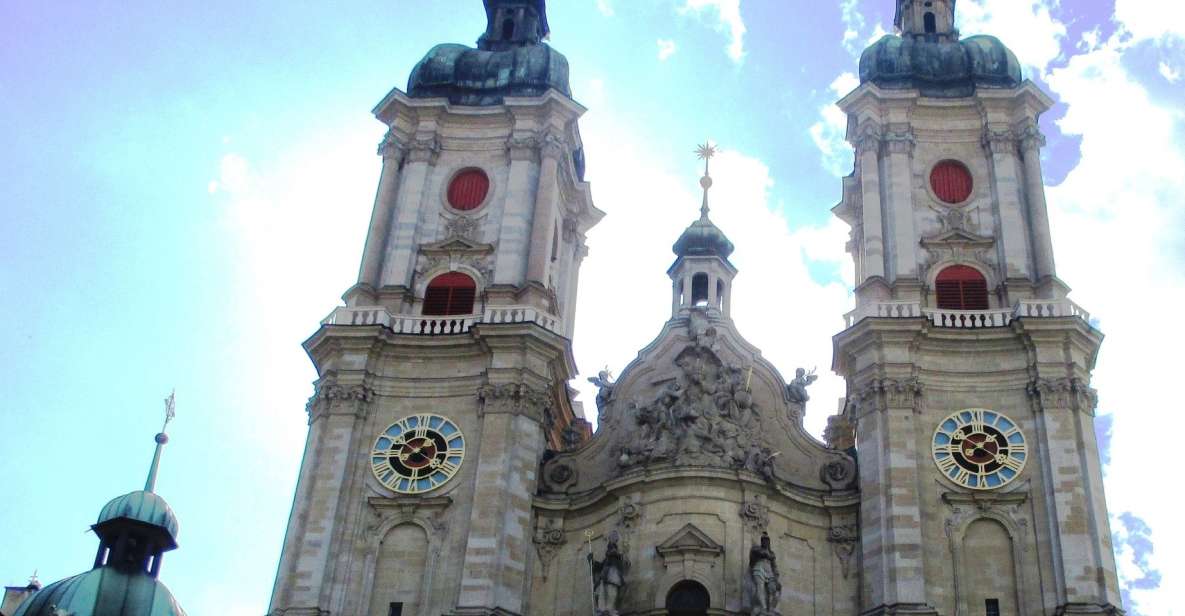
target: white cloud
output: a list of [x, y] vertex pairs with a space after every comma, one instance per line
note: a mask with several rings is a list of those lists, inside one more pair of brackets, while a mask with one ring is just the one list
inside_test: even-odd
[[[590, 158], [590, 176], [596, 201], [609, 214], [589, 235], [590, 255], [582, 267], [575, 349], [578, 364], [586, 377], [607, 364], [617, 375], [658, 332], [670, 315], [671, 280], [664, 274], [675, 258], [670, 247], [685, 228], [697, 218], [701, 195], [697, 182], [701, 169], [692, 153], [694, 144], [687, 143], [685, 164], [676, 169], [669, 168], [670, 155], [624, 127], [613, 124], [608, 113], [588, 118], [582, 129]], [[818, 435], [843, 393], [843, 382], [830, 373], [831, 335], [842, 327], [841, 315], [849, 309], [849, 295], [845, 283], [819, 284], [809, 275], [809, 261], [849, 265], [843, 249], [848, 232], [841, 224], [793, 228], [769, 199], [773, 181], [768, 167], [760, 160], [726, 149], [712, 161], [711, 217], [738, 247], [731, 260], [738, 269], [732, 300], [736, 327], [786, 375], [798, 367], [818, 367], [822, 378], [813, 388], [807, 415], [808, 430]], [[583, 377], [576, 382], [591, 418], [595, 418], [594, 393]]]
[[685, 0], [684, 4], [679, 9], [681, 13], [693, 12], [697, 15], [710, 14], [716, 18], [715, 28], [728, 34], [730, 41], [726, 48], [727, 55], [735, 62], [740, 63], [745, 55], [744, 46], [744, 37], [747, 31], [740, 12], [740, 0]]
[[1015, 53], [1022, 64], [1035, 69], [1042, 75], [1061, 53], [1061, 44], [1067, 34], [1066, 25], [1053, 17], [1051, 9], [1057, 5], [1057, 0], [1012, 0], [1005, 2], [986, 0], [966, 0], [958, 4], [957, 20], [960, 31], [964, 37], [977, 34], [996, 34]]
[[1158, 67], [1158, 71], [1165, 80], [1171, 83], [1175, 83], [1180, 80], [1181, 76], [1180, 70], [1175, 68], [1165, 61], [1161, 61]]
[[657, 56], [660, 61], [665, 61], [671, 57], [678, 50], [675, 41], [667, 39], [657, 39], [658, 54]]
[[[811, 138], [822, 154], [824, 167], [834, 176], [841, 177], [851, 172], [853, 164], [853, 150], [846, 140], [847, 117], [833, 102], [829, 102], [820, 109], [820, 119], [810, 127]], [[859, 85], [859, 80], [853, 73], [845, 72], [835, 79], [829, 87], [829, 92], [836, 101], [846, 95]]]
[[1125, 29], [1138, 39], [1185, 38], [1185, 4], [1178, 2], [1166, 2], [1162, 0], [1115, 0], [1115, 21], [1122, 23]]
[[605, 16], [610, 17], [615, 15], [615, 11], [611, 0], [596, 0], [596, 6], [599, 12], [600, 12]]

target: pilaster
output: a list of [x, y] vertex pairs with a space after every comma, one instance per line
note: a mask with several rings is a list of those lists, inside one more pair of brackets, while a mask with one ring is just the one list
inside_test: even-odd
[[[408, 152], [407, 148], [400, 143], [395, 131], [390, 129], [378, 147], [378, 154], [382, 156], [383, 164], [359, 273], [358, 284], [368, 286], [372, 291], [381, 285], [382, 262], [392, 213], [395, 207], [401, 169]], [[374, 298], [371, 292], [371, 297], [365, 298], [373, 302]]]
[[983, 142], [991, 161], [993, 198], [992, 203], [995, 217], [998, 222], [997, 241], [998, 258], [1003, 266], [1004, 279], [1031, 279], [1029, 231], [1026, 224], [1023, 205], [1024, 189], [1018, 156], [1018, 145], [1016, 135], [1008, 127], [994, 127], [989, 125], [985, 130]]
[[411, 287], [417, 249], [420, 212], [425, 198], [430, 169], [434, 164], [441, 148], [440, 142], [434, 133], [419, 136], [410, 144], [398, 191], [397, 206], [394, 215], [394, 220], [387, 235], [385, 265], [382, 277], [383, 285]]

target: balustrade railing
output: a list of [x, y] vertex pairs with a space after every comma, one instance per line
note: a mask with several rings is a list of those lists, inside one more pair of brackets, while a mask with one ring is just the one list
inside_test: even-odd
[[936, 327], [972, 329], [1008, 326], [1015, 318], [1078, 317], [1089, 323], [1091, 315], [1071, 300], [1042, 300], [1030, 299], [1019, 301], [1011, 308], [972, 311], [931, 308], [922, 308], [919, 301], [894, 301], [880, 302], [856, 309], [844, 315], [846, 327], [851, 327], [863, 318], [928, 318]]
[[497, 306], [487, 308], [483, 313], [467, 315], [445, 316], [434, 316], [403, 314], [392, 314], [382, 307], [367, 306], [363, 307], [338, 307], [322, 321], [322, 325], [382, 325], [399, 334], [428, 335], [441, 335], [467, 333], [474, 324], [483, 323], [497, 324], [518, 323], [534, 323], [561, 335], [559, 318], [530, 306]]

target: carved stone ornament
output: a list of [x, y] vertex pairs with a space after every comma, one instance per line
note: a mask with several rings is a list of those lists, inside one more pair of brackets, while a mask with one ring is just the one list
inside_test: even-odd
[[578, 478], [578, 474], [570, 462], [570, 458], [569, 459], [553, 460], [544, 465], [542, 476], [545, 486], [549, 491], [562, 492], [567, 488], [575, 484]]
[[377, 154], [385, 158], [391, 158], [395, 159], [396, 163], [400, 163], [407, 152], [407, 148], [399, 143], [393, 130], [389, 130], [377, 147]]
[[[746, 469], [772, 482], [776, 479], [773, 461], [777, 454], [771, 450], [760, 430], [760, 410], [748, 388], [745, 370], [724, 365], [706, 345], [694, 344], [685, 348], [676, 358], [674, 374], [668, 379], [656, 398], [646, 403], [630, 402], [625, 410], [626, 421], [635, 424], [630, 440], [620, 447], [618, 463], [621, 470], [661, 462], [688, 465]], [[710, 337], [705, 334], [698, 337], [697, 341]]]
[[916, 145], [916, 139], [912, 131], [906, 128], [902, 130], [893, 130], [885, 133], [882, 138], [886, 149], [889, 153], [912, 154]]
[[375, 393], [373, 389], [363, 384], [344, 386], [332, 381], [319, 383], [315, 392], [306, 405], [310, 423], [323, 416], [335, 414], [350, 414], [359, 416], [365, 412], [366, 404], [373, 400]]
[[922, 238], [921, 244], [926, 251], [927, 256], [921, 266], [921, 276], [926, 280], [929, 276], [929, 271], [939, 264], [962, 263], [971, 263], [989, 270], [995, 269], [992, 247], [996, 244], [993, 238], [976, 233], [971, 209], [966, 208], [944, 206], [936, 209], [943, 227], [942, 232]]
[[545, 392], [537, 390], [527, 385], [519, 383], [508, 383], [506, 384], [491, 384], [483, 385], [478, 391], [478, 396], [482, 404], [482, 413], [487, 414], [506, 414], [523, 415], [542, 422], [545, 418], [547, 410], [551, 407], [551, 397]]
[[1036, 379], [1029, 384], [1027, 389], [1035, 411], [1059, 409], [1070, 409], [1093, 413], [1097, 405], [1097, 391], [1078, 378], [1060, 378], [1058, 379]]
[[875, 124], [867, 122], [860, 126], [852, 143], [856, 148], [859, 154], [869, 151], [879, 153], [880, 147], [883, 139], [880, 128]]
[[1018, 136], [1023, 151], [1027, 153], [1038, 151], [1046, 145], [1046, 138], [1041, 132], [1036, 123], [1028, 123], [1018, 131]]
[[640, 502], [632, 501], [623, 501], [618, 511], [619, 517], [618, 526], [627, 532], [633, 531], [641, 520], [642, 516], [642, 505]]
[[537, 516], [533, 539], [541, 564], [543, 579], [548, 578], [550, 564], [566, 542], [562, 519], [549, 516]]
[[746, 528], [751, 534], [755, 536], [759, 535], [767, 530], [769, 522], [769, 507], [759, 498], [755, 497], [754, 499], [746, 501], [741, 505], [739, 514]]
[[452, 216], [451, 217], [442, 215], [446, 239], [451, 239], [458, 238], [468, 240], [472, 242], [480, 242], [480, 232], [486, 216], [476, 217], [462, 215]]
[[985, 130], [982, 140], [984, 147], [994, 154], [1013, 154], [1017, 153], [1018, 141], [1017, 135], [1011, 129], [1005, 128], [992, 128], [990, 127]]
[[846, 413], [841, 413], [828, 417], [827, 424], [824, 433], [824, 440], [828, 447], [836, 450], [845, 451], [854, 447], [856, 439], [855, 428]]
[[[989, 492], [967, 493], [945, 492], [941, 494], [943, 502], [949, 506], [950, 514], [944, 525], [944, 530], [955, 549], [960, 538], [955, 535], [956, 529], [965, 528], [968, 522], [976, 519], [985, 518], [995, 519], [1006, 523], [1012, 531], [1027, 533], [1029, 524], [1024, 506], [1027, 500], [1027, 493], [1024, 489], [1011, 492]], [[1029, 541], [1018, 541], [1015, 536], [1013, 541], [1019, 544], [1023, 552], [1027, 552], [1029, 548]]]
[[821, 480], [834, 490], [841, 490], [850, 488], [856, 479], [857, 471], [856, 464], [852, 459], [845, 457], [826, 462], [820, 469], [820, 476]]
[[908, 408], [920, 413], [924, 389], [922, 383], [915, 377], [903, 379], [893, 379], [889, 378], [875, 379], [866, 385], [857, 393], [858, 403], [862, 411]]
[[859, 526], [855, 524], [847, 524], [830, 527], [828, 535], [828, 540], [841, 564], [842, 574], [845, 579], [849, 577], [851, 560], [859, 541]]

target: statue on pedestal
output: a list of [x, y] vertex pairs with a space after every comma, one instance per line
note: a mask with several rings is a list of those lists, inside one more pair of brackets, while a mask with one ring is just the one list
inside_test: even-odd
[[782, 588], [776, 561], [776, 555], [772, 549], [769, 535], [763, 532], [759, 544], [751, 547], [749, 563], [744, 586], [744, 606], [750, 616], [778, 616], [776, 609]]
[[629, 564], [618, 545], [619, 537], [618, 532], [614, 531], [609, 534], [603, 560], [596, 561], [591, 551], [588, 555], [588, 561], [592, 567], [595, 614], [599, 616], [618, 616], [621, 589], [624, 585], [625, 572]]

